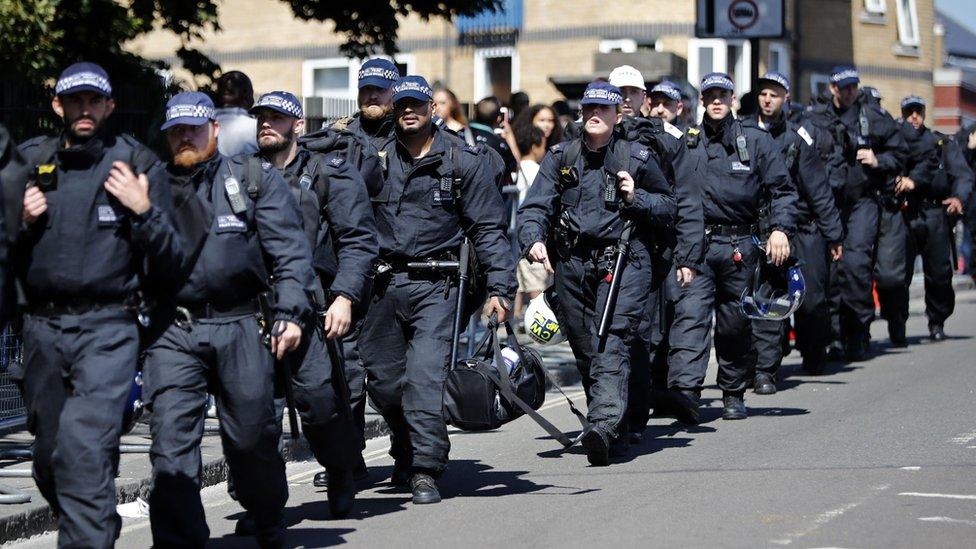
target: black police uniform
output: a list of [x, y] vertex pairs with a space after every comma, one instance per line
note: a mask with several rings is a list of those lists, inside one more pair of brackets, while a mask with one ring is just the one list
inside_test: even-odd
[[393, 136], [395, 129], [395, 122], [391, 113], [378, 120], [369, 120], [362, 117], [360, 112], [353, 115], [339, 119], [332, 127], [339, 130], [347, 130], [368, 137], [378, 149], [389, 137]]
[[378, 154], [376, 143], [379, 138], [373, 138], [366, 134], [353, 128], [326, 127], [314, 132], [309, 133], [299, 138], [299, 146], [310, 151], [339, 156], [354, 167], [360, 174], [370, 196], [377, 194], [383, 186], [383, 160]]
[[[295, 201], [281, 177], [270, 165], [251, 164], [245, 156], [230, 158], [216, 154], [187, 171], [169, 166], [175, 185], [189, 187], [210, 210], [210, 231], [191, 263], [188, 280], [175, 295], [178, 315], [148, 350], [143, 374], [147, 408], [151, 411], [153, 482], [149, 497], [151, 526], [156, 546], [202, 546], [210, 536], [200, 496], [201, 441], [208, 388], [216, 396], [222, 443], [238, 499], [255, 522], [259, 537], [276, 533], [287, 497], [284, 463], [277, 447], [282, 426], [274, 419], [274, 358], [262, 342], [261, 328], [255, 318], [257, 296], [268, 289], [269, 274], [273, 276], [275, 296], [274, 321], [290, 321], [303, 325], [312, 317], [307, 289], [314, 286], [309, 243], [301, 231]], [[309, 391], [320, 388], [322, 378], [311, 379]], [[296, 394], [305, 389], [302, 378], [295, 377]], [[235, 214], [232, 201], [246, 208]], [[226, 183], [231, 177], [238, 181], [237, 189]]]
[[[507, 217], [492, 172], [479, 149], [463, 146], [432, 124], [433, 140], [428, 155], [414, 160], [394, 136], [381, 147], [387, 159], [387, 181], [382, 193], [372, 199], [378, 230], [381, 270], [387, 271], [374, 279], [373, 294], [359, 340], [359, 351], [368, 374], [367, 389], [373, 404], [391, 427], [392, 446], [390, 452], [400, 470], [412, 467], [413, 471], [437, 476], [446, 468], [450, 444], [443, 415], [443, 387], [448, 370], [457, 287], [450, 274], [410, 271], [405, 263], [456, 256], [465, 234], [472, 240], [481, 270], [486, 274], [488, 295], [510, 298], [516, 290], [514, 259], [505, 233]], [[449, 181], [453, 192], [440, 190], [444, 181]]]
[[[571, 345], [587, 396], [589, 420], [611, 440], [627, 435], [629, 377], [631, 370], [631, 349], [638, 337], [638, 326], [654, 306], [650, 306], [654, 248], [658, 234], [672, 231], [676, 207], [673, 190], [648, 147], [627, 141], [625, 134], [617, 131], [607, 146], [595, 151], [588, 149], [583, 138], [551, 147], [542, 163], [537, 177], [518, 211], [520, 247], [525, 255], [535, 243], [546, 242], [555, 272], [554, 284], [546, 292]], [[627, 222], [633, 223], [626, 266], [623, 270], [619, 293], [604, 348], [600, 349], [598, 327], [610, 285], [605, 277], [612, 273], [615, 253]], [[635, 180], [635, 196], [631, 204], [605, 202], [605, 187], [617, 185], [616, 174], [626, 170]]]
[[[863, 358], [868, 349], [869, 327], [874, 315], [874, 303], [872, 291], [873, 269], [880, 216], [880, 193], [892, 193], [895, 175], [900, 174], [907, 154], [907, 148], [896, 123], [891, 117], [877, 106], [858, 102], [846, 109], [839, 109], [829, 102], [816, 105], [809, 114], [809, 121], [833, 141], [831, 166], [845, 173], [845, 184], [838, 192], [838, 200], [845, 229], [844, 252], [842, 259], [834, 265], [830, 276], [831, 328], [834, 341], [842, 341], [851, 359]], [[871, 168], [863, 165], [856, 160], [857, 149], [864, 147], [872, 148], [878, 160], [878, 168]]]
[[669, 385], [672, 389], [700, 393], [708, 364], [711, 341], [712, 313], [716, 315], [715, 348], [719, 363], [718, 385], [726, 396], [743, 394], [756, 360], [755, 350], [752, 345], [750, 321], [740, 312], [740, 297], [750, 283], [757, 264], [767, 258], [757, 242], [766, 235], [759, 235], [760, 208], [763, 194], [770, 198], [770, 229], [778, 229], [789, 235], [794, 233], [797, 195], [777, 146], [768, 133], [754, 126], [741, 123], [729, 115], [715, 126], [707, 124], [687, 130], [689, 151], [702, 161], [702, 186], [706, 232], [705, 258], [702, 270], [689, 286], [678, 289], [681, 297], [675, 304], [675, 318], [670, 331]]
[[[303, 226], [313, 239], [313, 266], [318, 277], [319, 286], [329, 294], [320, 305], [338, 296], [346, 297], [352, 302], [354, 311], [361, 313], [369, 276], [378, 253], [375, 222], [362, 176], [354, 167], [341, 156], [317, 154], [299, 148], [297, 156], [280, 171], [299, 201]], [[360, 451], [364, 448], [365, 374], [360, 374], [361, 367], [347, 365], [345, 378], [348, 386], [332, 376], [335, 366], [328, 358], [320, 318], [313, 324], [304, 327], [306, 337], [311, 338], [307, 354], [295, 361], [301, 364], [295, 376], [314, 375], [327, 384], [316, 393], [295, 393], [297, 405], [303, 416], [303, 428], [316, 459], [327, 468], [349, 470], [361, 460]]]
[[[43, 137], [29, 140], [20, 149], [33, 174], [30, 178], [44, 191], [49, 209], [33, 223], [23, 227], [17, 239], [15, 267], [27, 299], [23, 330], [24, 353], [22, 370], [14, 375], [19, 380], [27, 409], [29, 430], [34, 434], [33, 473], [39, 489], [59, 517], [59, 546], [111, 547], [122, 524], [116, 512], [115, 476], [122, 415], [136, 370], [140, 347], [139, 325], [133, 307], [137, 291], [167, 291], [177, 283], [172, 267], [182, 264], [183, 243], [169, 219], [172, 200], [165, 170], [154, 154], [130, 137], [103, 132], [80, 144], [66, 148], [64, 138]], [[138, 216], [127, 210], [103, 188], [115, 160], [129, 163], [137, 173], [145, 173], [150, 181], [151, 211]], [[55, 181], [35, 175], [54, 167]]]
[[[827, 346], [830, 342], [829, 310], [827, 298], [828, 268], [830, 263], [828, 245], [843, 242], [843, 229], [832, 189], [843, 181], [832, 184], [829, 178], [840, 179], [838, 171], [828, 172], [822, 161], [817, 143], [819, 131], [810, 124], [797, 124], [783, 117], [764, 126], [776, 143], [798, 192], [796, 232], [792, 240], [793, 254], [800, 262], [805, 284], [805, 291], [800, 307], [793, 316], [797, 348], [803, 355], [805, 365], [815, 372], [822, 367]], [[783, 358], [781, 341], [784, 335], [785, 321], [754, 320], [752, 324], [757, 356], [756, 372], [769, 374], [775, 378]], [[747, 126], [758, 126], [758, 118], [749, 118], [742, 123]]]
[[[899, 345], [907, 344], [905, 337], [905, 324], [908, 318], [908, 286], [914, 266], [908, 268], [908, 262], [913, 264], [917, 251], [912, 240], [910, 225], [908, 210], [910, 203], [914, 210], [923, 204], [918, 199], [929, 198], [927, 191], [933, 185], [939, 166], [938, 149], [938, 138], [924, 126], [917, 130], [910, 123], [902, 122], [899, 129], [909, 151], [901, 174], [912, 179], [917, 184], [917, 190], [898, 196], [887, 192], [882, 194], [875, 274], [881, 315], [887, 322], [892, 343]], [[949, 239], [942, 231], [943, 244]], [[909, 255], [910, 248], [916, 253]], [[944, 267], [948, 267], [948, 259]]]
[[[954, 137], [957, 149], [971, 172], [976, 172], [976, 150], [969, 149], [968, 145], [969, 135], [976, 131], [976, 125], [971, 125], [960, 129]], [[969, 242], [976, 242], [976, 192], [971, 192], [968, 201], [964, 202], [964, 213], [963, 220], [965, 228], [969, 235]], [[973, 246], [971, 243], [966, 268], [971, 277], [976, 281], [976, 255], [973, 251]], [[954, 179], [961, 176], [953, 175]]]
[[904, 325], [908, 317], [909, 296], [908, 287], [914, 274], [916, 256], [921, 255], [923, 264], [926, 312], [930, 329], [941, 328], [954, 309], [954, 293], [952, 287], [952, 275], [955, 268], [951, 259], [951, 247], [955, 246], [952, 229], [955, 220], [949, 217], [942, 202], [945, 198], [956, 197], [966, 204], [972, 191], [973, 175], [956, 143], [924, 126], [917, 130], [905, 122], [901, 129], [911, 152], [905, 172], [916, 183], [916, 188], [907, 195], [900, 219], [896, 217], [887, 227], [892, 229], [893, 235], [882, 234], [879, 240], [877, 275], [881, 314], [889, 323], [889, 333], [894, 323], [904, 339]]
[[648, 146], [657, 159], [665, 176], [674, 191], [676, 204], [676, 217], [673, 231], [659, 231], [653, 256], [651, 291], [646, 310], [638, 326], [637, 336], [631, 348], [631, 368], [628, 411], [628, 422], [631, 433], [643, 433], [649, 418], [651, 406], [661, 409], [663, 395], [667, 388], [668, 334], [674, 311], [674, 301], [678, 297], [676, 275], [677, 268], [684, 267], [700, 272], [702, 268], [704, 245], [704, 223], [698, 158], [688, 153], [683, 132], [676, 127], [658, 118], [625, 117], [622, 124], [628, 140]]

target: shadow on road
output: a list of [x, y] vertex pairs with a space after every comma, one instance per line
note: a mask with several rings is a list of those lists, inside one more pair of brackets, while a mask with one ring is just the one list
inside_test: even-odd
[[547, 484], [538, 484], [521, 476], [529, 474], [529, 471], [496, 471], [490, 466], [475, 460], [452, 460], [446, 473], [440, 483], [441, 495], [446, 499], [457, 497], [491, 497], [508, 495], [537, 493], [543, 491], [558, 490], [558, 495], [579, 495], [597, 490]]
[[[289, 528], [284, 547], [291, 549], [303, 547], [328, 547], [346, 544], [345, 536], [355, 530], [350, 528]], [[242, 537], [228, 534], [223, 537], [209, 540], [206, 546], [209, 549], [226, 549], [257, 548], [258, 545], [253, 537]]]

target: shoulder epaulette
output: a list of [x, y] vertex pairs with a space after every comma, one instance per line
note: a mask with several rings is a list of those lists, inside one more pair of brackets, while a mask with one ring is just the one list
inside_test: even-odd
[[684, 136], [680, 129], [673, 125], [667, 122], [664, 122], [663, 127], [665, 132], [677, 139], [680, 139]]
[[814, 143], [814, 139], [806, 129], [805, 127], [800, 126], [794, 131], [808, 144], [806, 145], [812, 146]]

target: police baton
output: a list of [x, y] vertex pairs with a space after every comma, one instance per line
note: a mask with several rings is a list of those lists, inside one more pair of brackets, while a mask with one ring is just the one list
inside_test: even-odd
[[458, 264], [459, 282], [457, 300], [453, 326], [450, 367], [454, 367], [458, 359], [459, 340], [464, 320], [464, 312], [466, 305], [466, 294], [468, 289], [470, 274], [469, 270], [470, 260], [470, 248], [471, 244], [469, 239], [465, 237], [462, 242], [460, 251]]
[[[288, 413], [291, 439], [296, 439], [300, 437], [300, 432], [295, 403], [291, 365], [289, 356], [279, 361], [273, 356], [272, 358], [275, 362], [275, 373], [284, 393], [286, 406]], [[270, 350], [272, 338], [280, 336], [286, 327], [283, 322], [273, 323], [274, 314], [270, 298], [267, 293], [261, 293], [258, 298], [260, 314], [263, 322], [262, 339], [263, 344]]]
[[610, 285], [598, 329], [598, 336], [599, 340], [598, 351], [602, 353], [605, 349], [606, 341], [611, 324], [620, 288], [622, 273], [625, 267], [629, 246], [629, 242], [634, 224], [632, 220], [627, 220], [622, 231], [617, 248], [612, 272], [608, 273]]

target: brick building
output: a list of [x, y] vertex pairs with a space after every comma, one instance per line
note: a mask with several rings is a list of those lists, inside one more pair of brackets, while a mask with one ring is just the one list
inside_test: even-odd
[[[741, 94], [751, 88], [749, 69], [753, 52], [747, 40], [694, 39], [695, 0], [572, 0], [506, 0], [506, 12], [448, 22], [407, 17], [401, 21], [398, 62], [403, 69], [449, 85], [465, 103], [491, 94], [506, 99], [513, 91], [525, 90], [534, 102], [548, 102], [578, 93], [582, 84], [622, 63], [636, 65], [651, 83], [667, 76], [696, 83], [702, 74], [715, 70], [732, 73]], [[786, 36], [780, 40], [763, 40], [758, 51], [760, 70], [775, 68], [793, 77], [796, 100], [805, 101], [825, 86], [831, 65], [854, 62], [860, 68], [864, 82], [878, 87], [890, 107], [910, 92], [933, 99], [932, 71], [941, 66], [942, 53], [937, 53], [933, 0], [786, 0]], [[220, 8], [221, 33], [205, 37], [203, 47], [225, 70], [239, 69], [250, 75], [258, 93], [276, 89], [293, 90], [307, 97], [354, 98], [358, 60], [347, 60], [339, 54], [339, 38], [328, 24], [303, 22], [294, 18], [287, 4], [278, 0], [227, 0]], [[131, 49], [146, 56], [171, 60], [178, 41], [160, 31], [130, 44]]]

